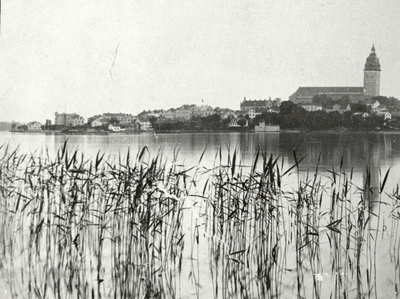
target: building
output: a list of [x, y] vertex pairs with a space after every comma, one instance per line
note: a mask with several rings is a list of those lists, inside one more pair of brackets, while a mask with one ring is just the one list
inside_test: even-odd
[[345, 97], [349, 98], [351, 102], [356, 103], [360, 101], [363, 101], [368, 98], [379, 96], [380, 84], [380, 65], [379, 60], [375, 52], [375, 48], [373, 45], [370, 55], [367, 57], [364, 69], [364, 86], [360, 87], [299, 87], [296, 92], [289, 96], [289, 100], [297, 104], [307, 103], [311, 103], [315, 95], [325, 95], [335, 100]]
[[267, 109], [267, 112], [270, 113], [279, 113], [280, 112], [280, 108], [276, 107], [274, 107]]
[[302, 108], [310, 112], [316, 111], [320, 111], [322, 110], [322, 106], [314, 104], [305, 104], [301, 106], [303, 107]]
[[289, 100], [297, 104], [302, 104], [311, 103], [315, 95], [325, 95], [335, 101], [344, 97], [348, 97], [352, 102], [357, 102], [365, 100], [364, 91], [364, 87], [299, 87], [297, 91], [290, 96], [289, 95]]
[[221, 119], [237, 118], [235, 117], [237, 117], [234, 110], [227, 108], [216, 108], [216, 113], [220, 115]]
[[251, 109], [249, 110], [247, 115], [248, 115], [250, 119], [254, 119], [257, 115], [261, 115], [262, 113], [263, 112], [259, 109]]
[[379, 60], [375, 52], [375, 47], [373, 46], [371, 50], [371, 52], [368, 58], [367, 58], [364, 70], [364, 91], [365, 95], [371, 97], [375, 97], [380, 95], [380, 72], [381, 72]]
[[368, 99], [370, 100], [366, 100], [365, 102], [365, 106], [366, 105], [372, 109], [376, 109], [376, 108], [380, 107], [380, 102], [376, 100]]
[[141, 131], [148, 131], [153, 130], [151, 123], [148, 118], [144, 117], [139, 117], [136, 122], [138, 123]]
[[215, 111], [211, 106], [207, 105], [203, 105], [201, 106], [197, 106], [193, 111], [193, 116], [196, 117], [206, 117], [217, 113]]
[[281, 102], [278, 98], [274, 100], [273, 101], [270, 97], [268, 100], [246, 100], [245, 96], [243, 101], [240, 105], [241, 111], [249, 111], [253, 109], [254, 110], [265, 110], [269, 108], [275, 107], [279, 107]]
[[351, 111], [351, 107], [350, 104], [345, 105], [343, 104], [336, 104], [332, 106], [334, 107], [333, 108], [331, 112], [337, 112], [341, 114], [342, 114], [347, 111]]
[[192, 105], [194, 104], [190, 105], [184, 105], [175, 110], [175, 118], [180, 119], [190, 120], [194, 115], [194, 111], [196, 110], [196, 105]]
[[59, 113], [56, 112], [55, 115], [55, 125], [71, 126], [75, 126], [84, 125], [84, 118], [75, 113], [70, 114], [64, 113], [59, 114]]
[[27, 125], [27, 130], [30, 131], [37, 131], [42, 130], [41, 125], [39, 122], [35, 121], [31, 122], [30, 121]]
[[106, 119], [102, 117], [99, 117], [97, 118], [92, 121], [91, 122], [91, 126], [94, 127], [98, 127], [107, 126], [109, 123], [110, 122]]
[[172, 108], [168, 110], [164, 113], [164, 117], [168, 119], [172, 119], [176, 118], [176, 109]]
[[125, 113], [105, 113], [101, 115], [103, 119], [108, 121], [109, 122], [112, 120], [117, 121], [120, 125], [124, 125], [132, 123], [136, 120], [136, 117], [131, 114]]
[[388, 111], [379, 111], [375, 113], [377, 114], [375, 115], [381, 116], [385, 119], [384, 120], [390, 119], [389, 120], [392, 118], [392, 114]]

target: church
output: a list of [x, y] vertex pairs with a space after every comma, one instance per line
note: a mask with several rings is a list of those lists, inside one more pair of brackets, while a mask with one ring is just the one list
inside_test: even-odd
[[325, 95], [335, 100], [339, 99], [346, 96], [353, 102], [357, 102], [380, 95], [380, 72], [381, 72], [379, 60], [375, 52], [375, 48], [373, 45], [370, 55], [367, 57], [364, 70], [364, 87], [299, 87], [296, 92], [289, 96], [289, 100], [297, 104], [310, 103], [315, 95]]

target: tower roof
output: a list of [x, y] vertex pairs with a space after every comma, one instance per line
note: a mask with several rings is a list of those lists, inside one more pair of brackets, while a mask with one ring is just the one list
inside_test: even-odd
[[379, 59], [376, 54], [374, 45], [373, 44], [370, 55], [367, 57], [365, 66], [364, 70], [369, 71], [379, 71], [381, 70], [380, 67]]

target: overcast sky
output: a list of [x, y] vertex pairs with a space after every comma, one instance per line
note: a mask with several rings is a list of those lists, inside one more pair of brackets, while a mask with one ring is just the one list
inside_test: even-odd
[[256, 99], [281, 98], [285, 100], [300, 86], [362, 86], [365, 60], [374, 44], [381, 63], [381, 95], [400, 97], [400, 5], [398, 1], [342, 0], [292, 0], [229, 1], [207, 0], [191, 1], [107, 0], [3, 0], [1, 10], [0, 63], [0, 121], [54, 121], [54, 112], [78, 113], [86, 118], [106, 112], [126, 112], [137, 114], [143, 110], [167, 109], [185, 104], [201, 104], [238, 109], [243, 98]]

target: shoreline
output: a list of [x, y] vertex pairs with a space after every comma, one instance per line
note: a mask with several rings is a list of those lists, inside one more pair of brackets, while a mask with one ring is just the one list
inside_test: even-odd
[[57, 135], [128, 135], [151, 134], [157, 135], [158, 134], [177, 134], [198, 133], [202, 134], [207, 133], [253, 133], [262, 134], [269, 133], [267, 134], [275, 133], [303, 133], [311, 135], [313, 134], [328, 133], [342, 133], [340, 134], [361, 133], [369, 134], [373, 133], [396, 134], [400, 134], [400, 130], [374, 130], [370, 131], [366, 130], [333, 129], [308, 131], [300, 129], [282, 129], [278, 131], [270, 132], [257, 132], [253, 129], [249, 129], [245, 129], [237, 130], [238, 129], [204, 130], [199, 131], [193, 130], [167, 130], [135, 131], [122, 131], [118, 132], [108, 131], [97, 131], [93, 132], [89, 131], [74, 131], [64, 132], [60, 130], [46, 130], [36, 131], [18, 130], [14, 131], [6, 130], [0, 131], [1, 132], [5, 132], [27, 134], [34, 134]]

